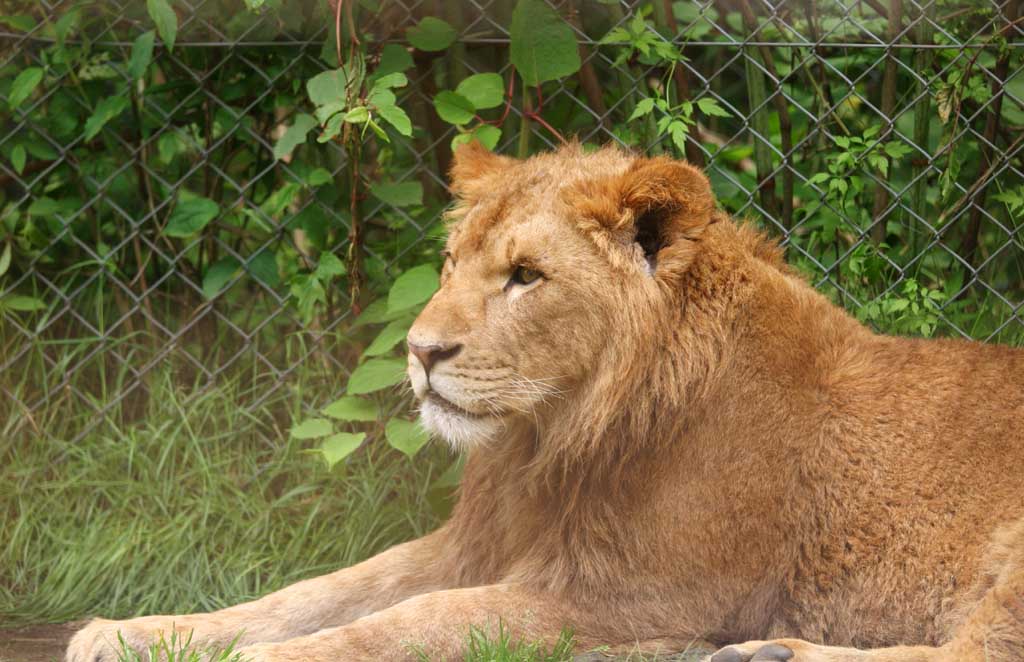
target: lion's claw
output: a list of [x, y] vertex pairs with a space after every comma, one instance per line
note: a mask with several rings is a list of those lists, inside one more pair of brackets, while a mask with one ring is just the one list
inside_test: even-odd
[[720, 650], [710, 657], [709, 662], [788, 662], [794, 655], [793, 650], [786, 646], [776, 643], [768, 643], [751, 652], [745, 652], [736, 647], [728, 647]]

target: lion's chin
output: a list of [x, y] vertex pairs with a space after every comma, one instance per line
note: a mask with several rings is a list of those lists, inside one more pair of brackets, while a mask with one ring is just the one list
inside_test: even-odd
[[486, 443], [494, 438], [502, 426], [499, 420], [489, 416], [474, 416], [438, 402], [428, 396], [420, 402], [420, 420], [425, 429], [434, 434], [445, 439], [455, 450], [465, 450], [472, 446]]

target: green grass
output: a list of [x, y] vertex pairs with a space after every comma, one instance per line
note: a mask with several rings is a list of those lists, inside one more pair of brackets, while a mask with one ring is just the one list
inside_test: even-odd
[[[568, 630], [562, 632], [555, 645], [550, 648], [541, 643], [533, 643], [514, 640], [504, 627], [500, 627], [498, 632], [492, 636], [481, 629], [473, 628], [468, 635], [466, 652], [463, 657], [464, 662], [572, 662], [575, 643], [572, 632]], [[144, 656], [127, 646], [123, 639], [119, 639], [120, 647], [117, 652], [118, 662], [148, 662], [152, 660], [165, 660], [169, 662], [244, 662], [244, 656], [235, 650], [233, 645], [224, 648], [204, 649], [191, 646], [191, 636], [180, 636], [173, 632], [169, 639], [161, 638], [150, 645]], [[421, 662], [432, 662], [433, 658], [414, 648], [414, 652]]]
[[[466, 650], [463, 656], [463, 662], [570, 662], [574, 656], [575, 640], [571, 630], [564, 630], [551, 648], [540, 642], [526, 642], [514, 639], [509, 631], [500, 623], [498, 631], [492, 634], [481, 628], [471, 628], [468, 635]], [[435, 662], [433, 658], [421, 650], [415, 651], [420, 662]]]
[[[18, 415], [0, 423], [0, 490], [0, 623], [58, 622], [93, 615], [120, 618], [149, 613], [182, 613], [220, 608], [359, 561], [401, 541], [424, 534], [438, 524], [430, 484], [452, 462], [448, 451], [439, 444], [430, 445], [411, 461], [381, 442], [372, 444], [329, 472], [320, 457], [284, 432], [311, 387], [302, 374], [258, 410], [285, 415], [250, 415], [240, 405], [268, 386], [264, 377], [229, 380], [210, 388], [182, 387], [168, 368], [152, 372], [147, 403], [131, 424], [103, 423], [76, 443], [69, 441], [91, 410], [63, 402], [60, 411], [36, 411], [34, 423], [16, 430]], [[12, 391], [29, 388], [28, 384], [4, 384]]]
[[191, 646], [191, 635], [183, 637], [173, 632], [168, 640], [163, 637], [151, 644], [143, 656], [129, 646], [119, 635], [119, 649], [117, 653], [118, 662], [151, 662], [155, 660], [160, 660], [164, 662], [244, 662], [245, 657], [234, 651], [234, 644], [230, 645], [226, 648], [198, 649]]
[[[499, 624], [498, 632], [493, 632], [480, 628], [471, 628], [466, 639], [466, 648], [462, 658], [462, 662], [572, 662], [579, 653], [572, 629], [563, 629], [553, 646], [548, 646], [541, 642], [528, 642], [515, 639], [503, 624]], [[122, 639], [117, 662], [148, 662], [152, 660], [166, 660], [170, 662], [244, 662], [244, 655], [235, 651], [233, 645], [223, 649], [199, 649], [191, 647], [191, 637], [172, 634], [169, 640], [162, 638], [150, 645], [144, 656], [126, 646]], [[595, 658], [629, 662], [693, 662], [707, 654], [704, 650], [688, 650], [677, 655], [665, 656], [628, 653], [612, 658], [607, 656], [599, 649]], [[420, 662], [440, 662], [439, 658], [432, 657], [420, 648], [413, 646], [412, 651]]]

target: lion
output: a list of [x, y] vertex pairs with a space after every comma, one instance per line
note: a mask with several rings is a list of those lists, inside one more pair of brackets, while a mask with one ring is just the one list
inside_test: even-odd
[[408, 373], [426, 428], [469, 453], [457, 507], [441, 529], [346, 569], [214, 613], [93, 621], [75, 636], [66, 655], [70, 662], [111, 660], [118, 632], [135, 648], [172, 628], [198, 641], [225, 645], [237, 636], [241, 655], [257, 661], [414, 660], [416, 648], [440, 660], [461, 656], [470, 627], [551, 643], [571, 627], [579, 647], [676, 651], [695, 641], [711, 642], [714, 662], [1007, 662], [1024, 659], [1024, 350], [973, 342], [899, 338], [875, 334], [819, 293], [785, 263], [778, 243], [718, 210], [705, 174], [686, 163], [609, 148], [588, 152], [576, 144], [524, 160], [498, 156], [473, 143], [457, 150], [451, 174], [455, 197], [440, 287], [408, 332]]

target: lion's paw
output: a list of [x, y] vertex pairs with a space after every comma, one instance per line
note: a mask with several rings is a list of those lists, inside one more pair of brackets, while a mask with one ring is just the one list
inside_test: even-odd
[[132, 621], [118, 621], [102, 619], [94, 619], [74, 635], [69, 643], [65, 657], [66, 662], [115, 662], [118, 658], [118, 654], [122, 649], [122, 641], [129, 648], [142, 654], [149, 642], [153, 632]]
[[753, 641], [745, 643], [729, 646], [718, 651], [708, 658], [708, 662], [791, 662], [799, 662], [794, 659], [794, 651], [791, 647], [775, 642]]

